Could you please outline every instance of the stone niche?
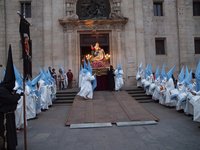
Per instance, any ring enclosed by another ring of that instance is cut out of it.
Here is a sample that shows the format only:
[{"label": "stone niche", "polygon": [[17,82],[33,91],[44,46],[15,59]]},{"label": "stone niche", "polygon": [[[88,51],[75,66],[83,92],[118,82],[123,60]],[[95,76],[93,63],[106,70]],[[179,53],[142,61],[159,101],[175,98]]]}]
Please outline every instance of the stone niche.
[{"label": "stone niche", "polygon": [[[74,77],[78,80],[78,74],[80,69],[80,34],[87,33],[91,34],[98,33],[109,33],[109,43],[110,53],[112,57],[110,62],[115,66],[120,62],[122,65],[124,53],[123,48],[123,43],[122,35],[124,31],[124,25],[128,22],[128,18],[122,16],[121,11],[121,0],[111,0],[108,2],[106,2],[106,6],[101,6],[103,2],[109,0],[65,0],[65,12],[66,12],[64,17],[58,20],[63,27],[65,44],[65,64],[67,68],[74,68],[74,73],[77,77]],[[92,12],[91,10],[96,12],[88,17],[84,15],[80,18],[77,13],[78,12],[78,8],[84,11],[89,11],[84,14]],[[101,10],[106,7],[108,14],[102,14]],[[90,5],[92,2],[92,6]],[[91,7],[95,7],[94,9]]]}]

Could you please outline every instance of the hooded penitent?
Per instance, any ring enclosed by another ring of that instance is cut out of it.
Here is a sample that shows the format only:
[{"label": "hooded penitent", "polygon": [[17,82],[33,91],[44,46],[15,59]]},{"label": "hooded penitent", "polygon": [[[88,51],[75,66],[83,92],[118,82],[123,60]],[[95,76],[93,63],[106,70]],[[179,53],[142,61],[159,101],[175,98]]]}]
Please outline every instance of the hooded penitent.
[{"label": "hooded penitent", "polygon": [[14,87],[15,87],[15,79],[16,81],[15,76],[13,64],[12,54],[11,45],[9,45],[9,49],[8,56],[7,64],[4,78],[1,84],[0,83],[1,88],[2,86],[4,87],[11,92],[12,92]]},{"label": "hooded penitent", "polygon": [[172,76],[175,69],[175,66],[174,66],[168,71],[167,76],[168,81]]},{"label": "hooded penitent", "polygon": [[167,75],[165,71],[165,64],[163,64],[161,72],[161,79],[164,80],[162,79],[167,78]]},{"label": "hooded penitent", "polygon": [[[8,149],[16,150],[17,141],[15,120],[15,116],[14,112],[16,109],[19,98],[20,100],[20,95],[14,93],[13,90],[13,89],[15,85],[15,75],[13,65],[12,55],[11,46],[9,46],[8,58],[7,63],[6,70],[3,82],[0,85],[0,128],[0,137],[4,139],[5,138],[7,142],[6,143],[7,150]],[[6,118],[5,116],[4,114],[6,114]],[[6,125],[5,123],[6,121]]]},{"label": "hooded penitent", "polygon": [[159,67],[159,65],[156,69],[155,75],[155,79],[156,79],[160,76]]},{"label": "hooded penitent", "polygon": [[197,66],[195,74],[196,82],[196,91],[198,92],[200,89],[200,60]]},{"label": "hooded penitent", "polygon": [[184,66],[183,66],[179,75],[178,76],[178,82],[181,83],[184,79]]}]

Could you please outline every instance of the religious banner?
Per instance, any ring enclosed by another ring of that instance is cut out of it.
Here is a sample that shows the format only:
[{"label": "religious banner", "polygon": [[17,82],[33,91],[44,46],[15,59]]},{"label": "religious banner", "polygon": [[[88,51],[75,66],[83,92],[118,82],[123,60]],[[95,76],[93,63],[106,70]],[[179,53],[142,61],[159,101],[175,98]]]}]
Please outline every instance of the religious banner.
[{"label": "religious banner", "polygon": [[30,31],[29,26],[30,28],[30,24],[23,16],[19,16],[21,17],[20,22],[19,30],[21,39],[22,49],[23,65],[24,71],[23,69],[24,75],[25,80],[27,80],[31,78],[32,76],[32,47],[30,37]]}]

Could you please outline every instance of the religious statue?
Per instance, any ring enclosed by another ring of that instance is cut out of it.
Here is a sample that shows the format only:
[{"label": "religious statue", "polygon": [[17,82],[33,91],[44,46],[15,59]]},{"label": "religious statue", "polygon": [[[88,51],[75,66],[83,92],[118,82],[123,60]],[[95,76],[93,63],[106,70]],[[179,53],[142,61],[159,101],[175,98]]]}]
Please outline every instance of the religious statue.
[{"label": "religious statue", "polygon": [[102,61],[104,59],[105,53],[103,49],[101,48],[100,47],[98,42],[94,45],[96,46],[91,45],[91,50],[92,48],[94,57],[93,56],[92,61]]}]

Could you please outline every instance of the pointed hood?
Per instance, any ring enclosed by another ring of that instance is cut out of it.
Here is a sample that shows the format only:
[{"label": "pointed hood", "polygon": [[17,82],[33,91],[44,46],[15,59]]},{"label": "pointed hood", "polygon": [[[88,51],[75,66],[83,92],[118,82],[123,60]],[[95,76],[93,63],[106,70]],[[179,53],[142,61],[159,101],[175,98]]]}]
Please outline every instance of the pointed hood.
[{"label": "pointed hood", "polygon": [[200,60],[197,66],[195,74],[196,82],[196,91],[198,92],[200,89]]},{"label": "pointed hood", "polygon": [[121,70],[122,68],[121,64],[118,64],[117,67],[118,70]]},{"label": "pointed hood", "polygon": [[191,84],[192,76],[192,69],[189,74],[186,76],[185,77],[184,81],[185,85],[190,85]]},{"label": "pointed hood", "polygon": [[165,71],[165,64],[163,64],[161,72],[161,79],[167,78],[167,75]]},{"label": "pointed hood", "polygon": [[32,82],[32,86],[35,86],[41,78],[42,76],[42,74],[41,73],[37,75],[31,82]]},{"label": "pointed hood", "polygon": [[6,88],[11,92],[15,86],[15,79],[16,81],[15,76],[13,64],[12,53],[11,45],[9,45],[8,57],[7,62],[6,70],[4,78],[0,86],[2,86]]},{"label": "pointed hood", "polygon": [[168,71],[167,76],[168,81],[172,76],[174,72],[175,68],[175,65]]},{"label": "pointed hood", "polygon": [[187,66],[186,65],[186,69],[185,72],[186,70],[185,74],[185,78],[189,76],[189,70]]},{"label": "pointed hood", "polygon": [[155,76],[156,79],[160,76],[159,65],[156,69]]},{"label": "pointed hood", "polygon": [[144,64],[140,63],[140,65],[138,67],[138,71],[141,71],[142,69],[142,65]]},{"label": "pointed hood", "polygon": [[88,63],[87,68],[88,70],[91,74],[92,76],[92,68],[89,60]]},{"label": "pointed hood", "polygon": [[145,74],[144,75],[146,79],[148,76],[148,72],[149,64],[147,64],[147,65],[144,72]]},{"label": "pointed hood", "polygon": [[184,79],[184,66],[183,66],[179,75],[178,76],[178,82],[181,83]]},{"label": "pointed hood", "polygon": [[87,63],[85,59],[84,60],[84,64],[83,68],[86,69],[87,69]]},{"label": "pointed hood", "polygon": [[152,66],[153,65],[149,64],[148,71],[148,72],[149,77],[152,73]]}]

